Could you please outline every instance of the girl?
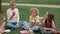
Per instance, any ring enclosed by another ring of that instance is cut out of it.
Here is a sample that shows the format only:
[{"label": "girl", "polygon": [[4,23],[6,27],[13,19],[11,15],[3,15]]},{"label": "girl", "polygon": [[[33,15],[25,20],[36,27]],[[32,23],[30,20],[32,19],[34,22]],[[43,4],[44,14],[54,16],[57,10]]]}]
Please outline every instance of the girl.
[{"label": "girl", "polygon": [[0,23],[0,34],[4,33],[4,29],[6,21],[5,23],[5,17],[3,17],[2,21]]},{"label": "girl", "polygon": [[29,29],[30,31],[35,30],[36,30],[40,29],[42,32],[42,28],[41,21],[42,17],[39,17],[39,12],[37,8],[31,8],[30,11],[31,15],[29,19],[29,22],[31,23],[24,22],[24,24],[25,28],[23,29]]},{"label": "girl", "polygon": [[[29,18],[30,26],[32,28],[36,30],[35,28],[37,28],[38,29],[38,25],[41,24],[41,20],[40,21],[39,12],[38,9],[35,8],[31,8],[30,12],[31,12],[30,20]],[[36,27],[34,28],[34,27]]]},{"label": "girl", "polygon": [[52,33],[56,34],[56,26],[53,13],[51,12],[47,12],[44,19],[42,23],[46,32],[45,34],[49,34]]}]

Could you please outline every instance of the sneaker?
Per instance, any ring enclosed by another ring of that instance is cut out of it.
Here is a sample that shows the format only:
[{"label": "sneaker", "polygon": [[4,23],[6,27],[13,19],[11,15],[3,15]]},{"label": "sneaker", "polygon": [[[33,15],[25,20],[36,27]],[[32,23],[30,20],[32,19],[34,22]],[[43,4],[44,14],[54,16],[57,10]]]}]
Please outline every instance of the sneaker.
[{"label": "sneaker", "polygon": [[9,29],[3,31],[7,33],[10,32],[12,31]]}]

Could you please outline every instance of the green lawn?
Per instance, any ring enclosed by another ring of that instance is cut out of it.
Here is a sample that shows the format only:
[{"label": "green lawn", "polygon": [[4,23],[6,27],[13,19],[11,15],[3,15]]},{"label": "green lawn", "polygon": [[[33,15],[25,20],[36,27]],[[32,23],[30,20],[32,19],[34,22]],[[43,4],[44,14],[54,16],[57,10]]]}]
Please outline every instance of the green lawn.
[{"label": "green lawn", "polygon": [[[36,4],[56,4],[60,5],[60,0],[16,0],[17,3],[25,3]],[[2,2],[8,2],[9,4],[10,0],[2,0]]]},{"label": "green lawn", "polygon": [[[35,7],[38,8],[40,12],[40,16],[44,16],[47,11],[52,11],[54,13],[56,24],[58,32],[60,29],[60,14],[59,16],[60,12],[60,8],[47,8],[43,7],[45,8],[41,7]],[[16,0],[17,3],[23,3],[36,4],[53,4],[60,5],[60,0]],[[21,21],[25,20],[29,22],[29,21],[30,11],[29,13],[30,9],[31,8],[33,7],[21,6],[17,6],[17,7],[19,10],[20,20],[23,20]],[[6,16],[6,10],[10,7],[8,6],[2,6],[3,12],[4,13],[0,13],[0,21],[2,18],[2,16]],[[19,34],[19,31],[23,29],[22,28],[18,28],[15,30],[13,30],[9,33],[5,33],[8,34]],[[11,1],[9,0],[2,0],[2,2],[6,2],[9,3]],[[41,34],[39,32],[35,32],[35,34]]]},{"label": "green lawn", "polygon": [[[54,13],[56,24],[58,32],[60,29],[60,14],[59,16],[60,12],[60,8],[47,8],[39,7],[35,7],[38,8],[40,12],[40,16],[44,16],[44,14],[48,11],[52,11]],[[20,20],[24,20],[29,21],[30,11],[29,13],[31,7],[32,9],[32,7],[21,6],[17,6],[18,10],[19,8]],[[15,30],[12,30],[12,32],[6,34],[19,34],[19,31],[22,29],[20,28],[19,28]],[[8,6],[3,6],[2,9],[4,10],[3,14],[0,14],[1,16],[0,17],[7,14],[5,14],[6,12],[6,10],[10,7]],[[37,33],[35,34],[41,34],[39,33],[35,32]]]}]

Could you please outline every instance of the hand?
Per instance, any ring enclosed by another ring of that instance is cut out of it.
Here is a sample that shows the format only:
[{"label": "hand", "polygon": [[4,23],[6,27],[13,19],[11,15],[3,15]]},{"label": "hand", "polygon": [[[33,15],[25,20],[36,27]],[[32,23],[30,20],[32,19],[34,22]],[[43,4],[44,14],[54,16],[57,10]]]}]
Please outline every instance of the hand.
[{"label": "hand", "polygon": [[16,25],[17,29],[19,26],[17,23]]},{"label": "hand", "polygon": [[50,28],[43,28],[46,30],[53,30]]},{"label": "hand", "polygon": [[12,18],[13,17],[10,17],[10,21]]},{"label": "hand", "polygon": [[56,32],[56,30],[54,29],[51,30],[54,32]]},{"label": "hand", "polygon": [[13,17],[15,14],[15,12],[13,12]]},{"label": "hand", "polygon": [[35,25],[32,24],[30,24],[30,28],[31,28]]},{"label": "hand", "polygon": [[30,28],[34,27],[34,25],[30,25]]},{"label": "hand", "polygon": [[13,12],[11,17],[10,18],[11,20],[14,15],[15,17],[15,12]]}]

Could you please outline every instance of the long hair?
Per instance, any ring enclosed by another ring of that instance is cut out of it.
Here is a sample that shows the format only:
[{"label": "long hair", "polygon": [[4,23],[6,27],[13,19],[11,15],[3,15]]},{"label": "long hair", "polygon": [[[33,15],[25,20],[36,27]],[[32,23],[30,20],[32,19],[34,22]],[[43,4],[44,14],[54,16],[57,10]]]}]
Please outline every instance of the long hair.
[{"label": "long hair", "polygon": [[52,12],[48,12],[47,18],[45,22],[46,22],[47,25],[45,26],[48,27],[52,28],[52,20],[55,22],[53,13]]}]

